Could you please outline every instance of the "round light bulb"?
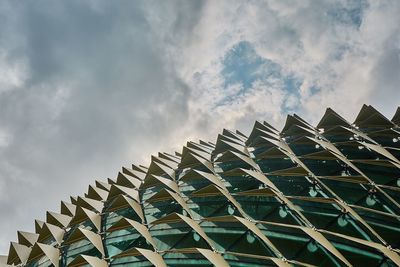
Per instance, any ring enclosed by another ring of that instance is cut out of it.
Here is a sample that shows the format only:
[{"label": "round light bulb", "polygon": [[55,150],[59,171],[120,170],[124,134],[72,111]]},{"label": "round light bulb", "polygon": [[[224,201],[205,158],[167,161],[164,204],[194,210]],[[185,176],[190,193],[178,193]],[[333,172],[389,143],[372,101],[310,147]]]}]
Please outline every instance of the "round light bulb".
[{"label": "round light bulb", "polygon": [[279,209],[279,215],[281,218],[285,218],[286,217],[288,213],[285,207],[281,206]]},{"label": "round light bulb", "polygon": [[374,196],[372,195],[368,195],[368,197],[366,199],[366,203],[368,206],[372,206],[376,204],[376,200]]},{"label": "round light bulb", "polygon": [[253,244],[255,240],[255,238],[253,234],[249,232],[247,232],[246,237],[246,239],[248,243]]},{"label": "round light bulb", "polygon": [[307,246],[307,250],[312,253],[316,252],[318,250],[318,246],[316,242],[314,241],[312,241],[308,243]]},{"label": "round light bulb", "polygon": [[193,234],[193,238],[196,242],[200,241],[200,235],[195,232]]},{"label": "round light bulb", "polygon": [[309,195],[312,197],[316,197],[318,194],[318,192],[314,186],[313,186],[311,187],[310,187],[309,191]]},{"label": "round light bulb", "polygon": [[233,215],[235,211],[233,207],[230,205],[228,205],[227,210],[227,211],[229,215]]},{"label": "round light bulb", "polygon": [[340,216],[339,216],[337,221],[339,226],[341,227],[345,227],[348,223],[348,221],[346,217],[344,216],[346,215],[342,215]]}]

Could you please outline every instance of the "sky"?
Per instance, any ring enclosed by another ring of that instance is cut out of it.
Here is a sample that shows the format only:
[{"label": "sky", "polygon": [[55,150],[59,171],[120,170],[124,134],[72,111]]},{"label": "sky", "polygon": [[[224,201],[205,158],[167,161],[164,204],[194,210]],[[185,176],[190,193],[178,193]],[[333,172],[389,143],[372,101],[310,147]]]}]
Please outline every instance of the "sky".
[{"label": "sky", "polygon": [[17,240],[16,230],[34,231],[34,219],[45,220],[45,210],[58,212],[61,200],[84,193],[93,181],[115,178],[121,167],[133,164],[148,164],[152,154],[179,151],[188,140],[205,140],[214,142],[223,128],[249,133],[255,120],[265,120],[279,129],[283,126],[286,115],[295,113],[316,126],[328,106],[352,122],[363,104],[370,104],[391,119],[400,101],[400,0],[371,1],[365,0],[307,1],[272,0],[268,1],[124,1],[113,2],[105,0],[87,1],[0,1],[0,215],[0,254],[8,253],[9,242]]}]

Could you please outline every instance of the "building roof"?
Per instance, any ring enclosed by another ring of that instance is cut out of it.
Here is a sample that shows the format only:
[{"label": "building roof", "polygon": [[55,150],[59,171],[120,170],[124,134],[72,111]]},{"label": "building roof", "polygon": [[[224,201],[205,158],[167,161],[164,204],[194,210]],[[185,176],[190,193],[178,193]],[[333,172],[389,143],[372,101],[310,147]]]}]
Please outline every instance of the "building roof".
[{"label": "building roof", "polygon": [[256,122],[249,137],[238,131],[223,130],[215,142],[188,142],[181,151],[174,154],[162,153],[151,157],[150,166],[133,165],[122,169],[114,179],[94,182],[83,196],[72,197],[70,202],[62,201],[60,212],[46,212],[46,222],[35,221],[35,233],[18,231],[18,242],[11,242],[8,256],[0,256],[0,266],[35,266],[40,263],[44,266],[78,266],[87,265],[97,267],[124,264],[146,266],[236,266],[240,263],[255,266],[373,266],[395,266],[400,264],[400,108],[390,121],[371,106],[364,105],[352,124],[329,107],[316,127],[296,115],[289,115],[281,132],[267,123]]}]

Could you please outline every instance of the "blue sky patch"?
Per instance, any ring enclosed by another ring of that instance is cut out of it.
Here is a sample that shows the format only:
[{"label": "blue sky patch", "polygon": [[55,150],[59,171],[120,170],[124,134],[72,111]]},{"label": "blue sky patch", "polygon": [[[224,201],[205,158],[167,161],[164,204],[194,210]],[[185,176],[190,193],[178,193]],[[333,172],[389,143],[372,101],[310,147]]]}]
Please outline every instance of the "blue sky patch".
[{"label": "blue sky patch", "polygon": [[251,87],[252,83],[258,79],[264,79],[268,76],[274,75],[280,71],[280,66],[273,62],[258,55],[251,43],[245,41],[241,41],[230,49],[223,59],[222,64],[223,62],[224,67],[221,73],[225,80],[224,86],[226,87],[232,84],[241,83],[245,89]]},{"label": "blue sky patch", "polygon": [[225,89],[231,86],[238,86],[240,89],[231,94],[227,93],[223,100],[217,103],[217,107],[233,101],[247,92],[252,89],[253,83],[256,81],[261,81],[266,84],[270,83],[271,80],[278,81],[281,83],[282,90],[299,97],[299,88],[302,84],[302,80],[293,75],[282,74],[282,69],[280,65],[272,61],[257,54],[252,44],[246,41],[241,41],[231,48],[222,59],[223,68],[221,74],[224,79],[224,87]]}]

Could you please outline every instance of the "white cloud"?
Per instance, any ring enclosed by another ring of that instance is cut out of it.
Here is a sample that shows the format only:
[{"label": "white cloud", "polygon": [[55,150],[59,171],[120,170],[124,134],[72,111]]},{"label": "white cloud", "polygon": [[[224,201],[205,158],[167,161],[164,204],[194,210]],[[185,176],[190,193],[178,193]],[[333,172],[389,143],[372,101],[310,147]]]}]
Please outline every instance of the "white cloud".
[{"label": "white cloud", "polygon": [[18,59],[14,60],[10,59],[11,56],[6,53],[8,52],[0,50],[0,93],[5,91],[14,89],[23,86],[25,81],[27,80],[29,73],[28,75],[27,65],[26,61],[22,59]]},{"label": "white cloud", "polygon": [[[399,32],[400,18],[396,15],[400,10],[399,2],[393,1],[382,3],[359,1],[342,1],[333,2],[303,2],[295,4],[288,1],[268,1],[264,3],[250,1],[249,3],[211,2],[203,9],[202,17],[195,29],[195,36],[190,44],[183,52],[184,57],[180,59],[181,75],[191,88],[196,88],[196,100],[201,93],[207,100],[208,107],[219,101],[217,95],[226,93],[221,75],[221,60],[228,50],[241,41],[248,41],[253,45],[259,55],[280,65],[283,73],[294,76],[303,82],[296,94],[287,95],[286,105],[299,113],[314,123],[320,118],[325,107],[330,105],[352,120],[363,103],[374,104],[388,116],[396,109],[395,99],[400,96],[400,90],[397,89],[400,82],[395,74],[399,72]],[[194,75],[190,70],[203,74],[201,84],[198,83],[198,75]],[[391,96],[390,108],[381,98],[386,99]],[[275,112],[282,112],[277,106]],[[391,92],[386,94],[381,92]]]},{"label": "white cloud", "polygon": [[9,146],[8,145],[11,141],[12,137],[7,131],[6,129],[1,129],[0,127],[0,150],[3,147]]}]

